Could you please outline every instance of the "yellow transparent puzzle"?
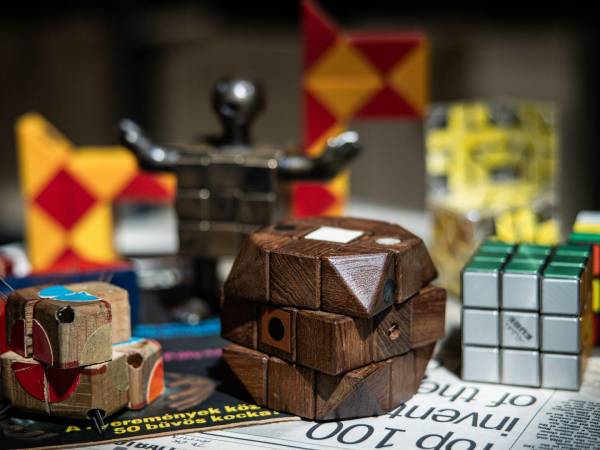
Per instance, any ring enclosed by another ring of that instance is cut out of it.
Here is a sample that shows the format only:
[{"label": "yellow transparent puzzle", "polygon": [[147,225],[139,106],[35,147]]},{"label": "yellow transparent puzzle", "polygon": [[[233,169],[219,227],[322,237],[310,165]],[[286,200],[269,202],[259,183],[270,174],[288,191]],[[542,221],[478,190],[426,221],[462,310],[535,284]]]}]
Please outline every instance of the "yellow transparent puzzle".
[{"label": "yellow transparent puzzle", "polygon": [[492,235],[503,241],[554,244],[559,240],[556,191],[558,150],[555,108],[552,104],[506,99],[434,104],[428,114],[425,131],[428,190],[428,207],[432,213],[433,229],[432,255],[439,270],[442,282],[452,292],[459,293],[459,272],[483,238]]}]

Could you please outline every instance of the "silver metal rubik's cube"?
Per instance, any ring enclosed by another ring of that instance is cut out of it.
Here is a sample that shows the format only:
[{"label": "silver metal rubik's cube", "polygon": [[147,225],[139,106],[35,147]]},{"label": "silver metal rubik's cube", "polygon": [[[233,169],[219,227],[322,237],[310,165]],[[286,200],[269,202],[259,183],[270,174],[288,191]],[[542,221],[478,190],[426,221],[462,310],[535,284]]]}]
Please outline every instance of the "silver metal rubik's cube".
[{"label": "silver metal rubik's cube", "polygon": [[554,247],[524,244],[518,246],[494,241],[485,241],[462,270],[462,299],[463,305],[462,326],[463,358],[462,377],[466,380],[549,388],[578,390],[587,361],[592,345],[591,272],[592,266],[590,246],[581,245],[561,245]]}]

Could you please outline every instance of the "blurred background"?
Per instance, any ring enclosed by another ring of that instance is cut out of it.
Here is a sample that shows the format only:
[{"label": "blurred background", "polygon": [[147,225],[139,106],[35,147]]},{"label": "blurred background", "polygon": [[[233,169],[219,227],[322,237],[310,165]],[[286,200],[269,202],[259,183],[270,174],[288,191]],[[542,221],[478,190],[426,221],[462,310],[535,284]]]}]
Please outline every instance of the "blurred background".
[{"label": "blurred background", "polygon": [[[301,48],[299,24],[299,5],[295,2],[241,1],[193,1],[62,2],[4,5],[0,21],[0,207],[4,213],[0,226],[0,242],[22,239],[23,219],[15,151],[14,122],[19,115],[32,110],[40,112],[77,145],[112,145],[117,142],[116,123],[121,117],[133,117],[159,141],[186,142],[199,134],[215,133],[220,127],[209,105],[210,88],[217,78],[226,74],[250,77],[263,82],[269,101],[254,130],[256,140],[283,145],[300,144],[300,98]],[[320,1],[321,6],[344,28],[419,29],[426,32],[431,42],[431,101],[483,98],[504,95],[555,102],[559,108],[562,151],[560,186],[563,227],[569,228],[578,209],[600,209],[597,173],[599,163],[598,96],[598,29],[585,12],[571,13],[563,9],[512,7],[508,4],[452,9],[382,1],[346,2]],[[421,122],[357,122],[366,150],[353,168],[352,198],[413,210],[424,209],[425,183],[422,126]]]}]

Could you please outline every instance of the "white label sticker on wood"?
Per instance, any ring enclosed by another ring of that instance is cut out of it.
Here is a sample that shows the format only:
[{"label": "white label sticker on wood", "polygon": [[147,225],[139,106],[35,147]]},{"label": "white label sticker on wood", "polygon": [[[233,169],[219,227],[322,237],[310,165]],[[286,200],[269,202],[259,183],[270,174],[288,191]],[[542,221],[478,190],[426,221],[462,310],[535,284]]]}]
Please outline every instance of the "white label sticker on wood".
[{"label": "white label sticker on wood", "polygon": [[363,235],[365,232],[358,230],[352,230],[334,227],[323,226],[304,236],[305,239],[308,239],[342,243],[347,243]]}]

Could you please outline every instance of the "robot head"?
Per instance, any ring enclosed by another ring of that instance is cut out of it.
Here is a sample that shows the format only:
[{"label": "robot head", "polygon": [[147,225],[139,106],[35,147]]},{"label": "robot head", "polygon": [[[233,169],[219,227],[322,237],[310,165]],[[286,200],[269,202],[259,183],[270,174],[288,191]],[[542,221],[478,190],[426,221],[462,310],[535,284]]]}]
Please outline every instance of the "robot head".
[{"label": "robot head", "polygon": [[248,80],[237,78],[226,78],[218,80],[213,89],[212,101],[214,110],[218,115],[224,126],[225,130],[226,140],[235,141],[230,143],[246,144],[249,136],[249,126],[256,116],[262,110],[264,101],[262,89],[258,84]]}]

